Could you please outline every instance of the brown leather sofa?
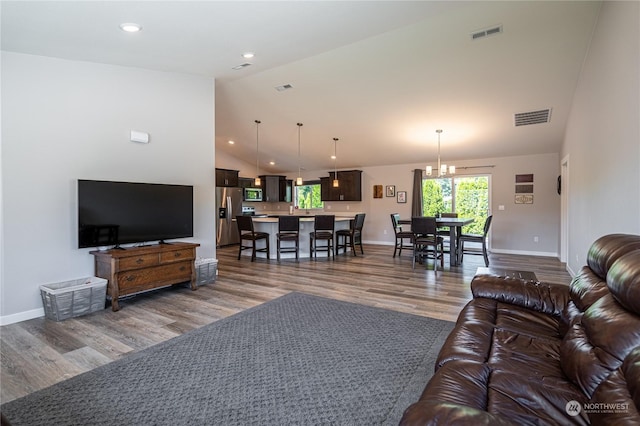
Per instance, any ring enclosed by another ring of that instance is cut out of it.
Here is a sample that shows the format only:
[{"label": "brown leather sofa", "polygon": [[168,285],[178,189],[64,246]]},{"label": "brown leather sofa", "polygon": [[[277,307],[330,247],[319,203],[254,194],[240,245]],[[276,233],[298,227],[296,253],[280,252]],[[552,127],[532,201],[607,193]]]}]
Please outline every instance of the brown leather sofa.
[{"label": "brown leather sofa", "polygon": [[587,263],[569,286],[551,283],[536,282],[486,275],[477,275],[470,284],[474,297],[461,312],[455,327],[440,352],[434,374],[419,400],[405,411],[400,425],[452,424],[495,425],[511,424],[524,425],[557,424],[640,425],[640,236],[617,234],[601,237],[590,247]]}]

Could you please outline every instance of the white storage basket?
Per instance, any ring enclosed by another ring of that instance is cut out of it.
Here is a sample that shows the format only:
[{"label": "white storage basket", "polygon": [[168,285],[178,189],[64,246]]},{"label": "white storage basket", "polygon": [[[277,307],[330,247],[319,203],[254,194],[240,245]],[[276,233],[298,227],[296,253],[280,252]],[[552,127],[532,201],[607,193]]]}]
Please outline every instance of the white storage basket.
[{"label": "white storage basket", "polygon": [[102,278],[94,277],[89,277],[68,281],[43,285],[40,286],[41,294],[46,318],[57,321],[79,316],[105,309],[107,280]]}]

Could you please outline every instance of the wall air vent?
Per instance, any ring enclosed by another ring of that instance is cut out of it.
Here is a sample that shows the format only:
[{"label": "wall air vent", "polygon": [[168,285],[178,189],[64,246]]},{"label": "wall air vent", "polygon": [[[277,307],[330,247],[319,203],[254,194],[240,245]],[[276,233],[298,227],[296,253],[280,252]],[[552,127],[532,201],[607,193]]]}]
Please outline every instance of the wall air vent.
[{"label": "wall air vent", "polygon": [[232,67],[233,70],[239,70],[247,67],[253,65],[250,63],[245,63]]},{"label": "wall air vent", "polygon": [[276,86],[275,89],[280,92],[291,89],[294,87],[290,84],[283,84],[285,85]]},{"label": "wall air vent", "polygon": [[536,124],[546,123],[550,122],[551,109],[546,109],[540,110],[521,113],[517,113],[514,115],[515,123],[516,127],[520,126]]},{"label": "wall air vent", "polygon": [[502,33],[503,29],[502,25],[497,25],[499,26],[495,26],[488,28],[483,29],[476,31],[474,31],[471,35],[471,39],[474,40],[480,39],[489,36]]}]

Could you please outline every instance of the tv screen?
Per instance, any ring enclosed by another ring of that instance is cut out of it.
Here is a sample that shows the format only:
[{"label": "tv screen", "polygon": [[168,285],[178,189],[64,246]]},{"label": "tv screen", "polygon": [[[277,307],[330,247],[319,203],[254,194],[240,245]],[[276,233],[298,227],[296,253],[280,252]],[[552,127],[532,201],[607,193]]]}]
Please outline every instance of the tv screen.
[{"label": "tv screen", "polygon": [[193,186],[181,185],[84,180],[78,180],[78,244],[80,248],[158,241],[193,236]]}]

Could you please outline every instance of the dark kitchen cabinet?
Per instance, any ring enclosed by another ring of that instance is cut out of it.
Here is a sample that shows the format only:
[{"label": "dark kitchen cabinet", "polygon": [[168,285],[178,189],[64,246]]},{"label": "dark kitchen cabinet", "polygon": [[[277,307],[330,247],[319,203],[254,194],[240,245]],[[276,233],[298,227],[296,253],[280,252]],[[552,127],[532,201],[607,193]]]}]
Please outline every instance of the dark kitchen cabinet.
[{"label": "dark kitchen cabinet", "polygon": [[263,191],[263,201],[270,202],[291,202],[292,198],[292,181],[286,179],[286,176],[274,175],[264,175],[260,177],[263,183],[262,185]]},{"label": "dark kitchen cabinet", "polygon": [[254,186],[254,179],[252,178],[240,177],[239,180],[239,187],[244,188],[253,188]]},{"label": "dark kitchen cabinet", "polygon": [[224,169],[216,168],[215,171],[216,187],[239,187],[239,171],[237,170]]},{"label": "dark kitchen cabinet", "polygon": [[362,199],[361,191],[362,171],[360,170],[350,170],[348,171],[338,171],[337,173],[339,184],[339,188],[334,188],[332,184],[335,176],[335,172],[329,172],[329,177],[321,177],[321,197],[322,201],[361,201]]}]

